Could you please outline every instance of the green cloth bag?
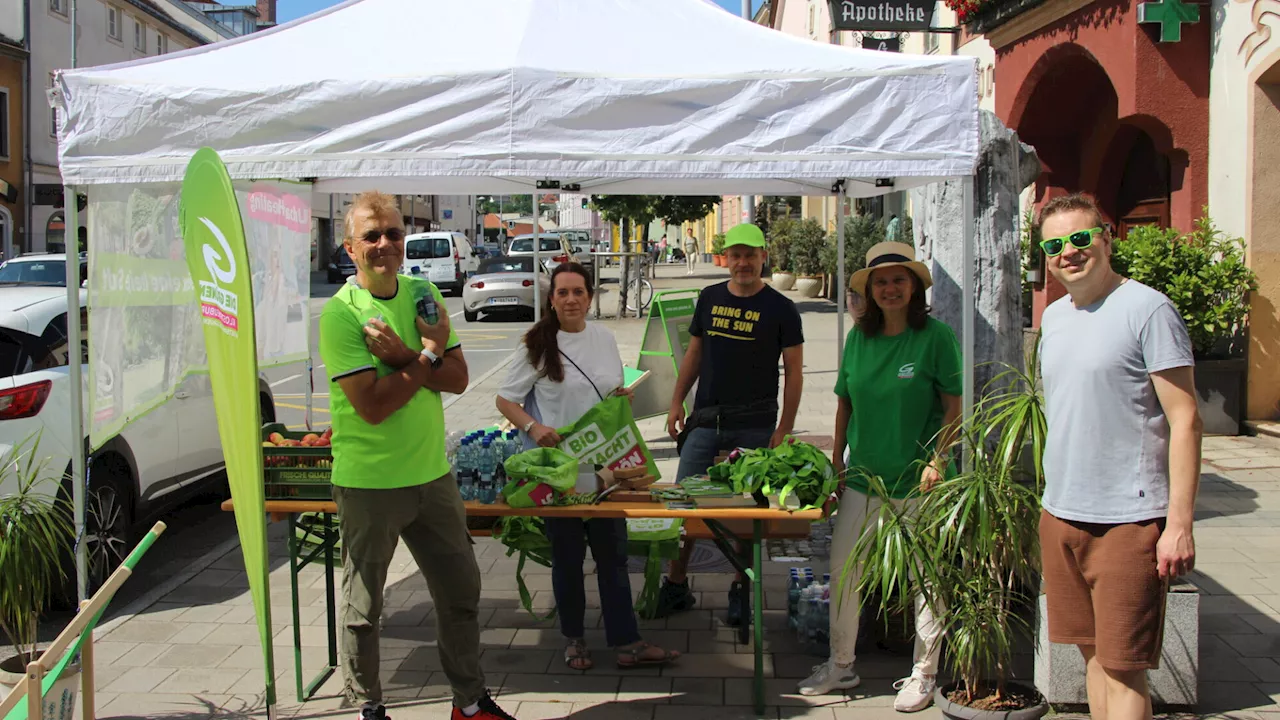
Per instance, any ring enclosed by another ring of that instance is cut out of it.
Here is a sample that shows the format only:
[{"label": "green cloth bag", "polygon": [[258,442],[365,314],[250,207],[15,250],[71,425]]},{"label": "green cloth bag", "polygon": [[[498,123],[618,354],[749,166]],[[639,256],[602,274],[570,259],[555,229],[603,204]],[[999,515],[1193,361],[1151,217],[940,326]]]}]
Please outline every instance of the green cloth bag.
[{"label": "green cloth bag", "polygon": [[678,518],[631,518],[627,520],[628,542],[628,555],[647,558],[644,573],[645,583],[634,606],[637,616],[647,620],[656,619],[662,572],[662,560],[674,560],[679,555],[679,540],[682,533],[683,520]]},{"label": "green cloth bag", "polygon": [[556,429],[562,440],[558,447],[583,464],[615,470],[621,470],[644,466],[647,474],[657,479],[661,477],[654,460],[635,423],[630,401],[622,396],[610,396],[594,406],[573,424]]},{"label": "green cloth bag", "polygon": [[540,447],[516,454],[504,462],[504,468],[510,480],[502,489],[503,496],[509,506],[515,508],[528,508],[552,505],[559,494],[572,491],[576,485],[579,463],[574,457],[556,448]]},{"label": "green cloth bag", "polygon": [[523,571],[527,561],[531,560],[545,567],[552,567],[552,558],[550,542],[546,535],[544,521],[541,517],[519,516],[502,516],[494,527],[492,537],[503,543],[507,548],[506,555],[509,557],[518,552],[519,556],[516,571],[517,586],[522,605],[529,614],[540,622],[556,617],[556,608],[543,617],[532,609],[532,596],[523,577]]}]

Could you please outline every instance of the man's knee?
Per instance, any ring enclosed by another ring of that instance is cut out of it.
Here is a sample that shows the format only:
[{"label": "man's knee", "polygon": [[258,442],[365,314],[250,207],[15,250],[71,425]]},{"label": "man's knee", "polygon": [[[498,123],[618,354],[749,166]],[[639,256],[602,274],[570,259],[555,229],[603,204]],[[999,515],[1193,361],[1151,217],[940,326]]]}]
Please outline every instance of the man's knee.
[{"label": "man's knee", "polygon": [[1107,678],[1108,684],[1122,686],[1137,693],[1145,694],[1147,689],[1146,669],[1115,669],[1102,666],[1102,670]]}]

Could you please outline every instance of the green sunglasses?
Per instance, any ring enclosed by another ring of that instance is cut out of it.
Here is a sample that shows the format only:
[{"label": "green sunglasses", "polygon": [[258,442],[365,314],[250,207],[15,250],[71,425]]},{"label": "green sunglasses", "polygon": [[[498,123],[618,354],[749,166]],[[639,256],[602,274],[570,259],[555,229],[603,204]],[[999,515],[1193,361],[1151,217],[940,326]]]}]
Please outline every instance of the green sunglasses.
[{"label": "green sunglasses", "polygon": [[1094,236],[1102,232],[1102,228],[1097,227],[1079,231],[1066,236],[1046,239],[1039,242],[1047,257],[1056,257],[1064,251],[1068,242],[1077,249],[1082,250],[1089,248],[1093,243]]}]

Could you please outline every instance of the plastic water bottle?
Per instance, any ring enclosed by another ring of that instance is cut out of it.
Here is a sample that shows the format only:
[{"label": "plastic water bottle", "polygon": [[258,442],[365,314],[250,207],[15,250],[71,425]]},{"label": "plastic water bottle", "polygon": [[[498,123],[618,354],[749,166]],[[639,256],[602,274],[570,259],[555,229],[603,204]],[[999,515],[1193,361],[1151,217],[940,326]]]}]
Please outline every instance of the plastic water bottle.
[{"label": "plastic water bottle", "polygon": [[515,455],[522,451],[523,447],[517,430],[513,429],[507,433],[506,450],[506,459]]},{"label": "plastic water bottle", "polygon": [[791,568],[788,586],[788,621],[790,629],[795,630],[797,626],[797,617],[798,605],[801,589],[799,572],[797,568]]},{"label": "plastic water bottle", "polygon": [[824,600],[828,600],[831,596],[830,573],[824,573],[823,576],[822,591],[821,598]]},{"label": "plastic water bottle", "polygon": [[482,442],[479,454],[479,461],[480,481],[479,485],[480,501],[485,504],[493,504],[496,500],[496,490],[494,486],[494,477],[495,463],[490,440],[486,438]]},{"label": "plastic water bottle", "polygon": [[818,637],[820,643],[829,646],[830,636],[829,638],[830,616],[830,599],[823,599],[821,602],[820,619]]},{"label": "plastic water bottle", "polygon": [[817,636],[819,623],[821,618],[821,602],[818,598],[812,597],[809,600],[807,632],[807,640],[812,644],[818,644]]},{"label": "plastic water bottle", "polygon": [[808,588],[801,588],[798,598],[796,620],[796,635],[798,640],[804,642],[807,637],[807,631],[809,620],[809,592]]},{"label": "plastic water bottle", "polygon": [[460,495],[463,500],[467,501],[475,499],[475,488],[473,483],[472,462],[473,457],[471,440],[468,436],[462,440],[458,452],[458,471],[457,475]]}]

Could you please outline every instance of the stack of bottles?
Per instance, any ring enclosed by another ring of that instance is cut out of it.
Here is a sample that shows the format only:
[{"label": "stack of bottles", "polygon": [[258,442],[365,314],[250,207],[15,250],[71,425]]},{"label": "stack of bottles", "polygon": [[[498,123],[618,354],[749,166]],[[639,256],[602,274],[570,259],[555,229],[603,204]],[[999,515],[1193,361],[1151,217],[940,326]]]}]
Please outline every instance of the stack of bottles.
[{"label": "stack of bottles", "polygon": [[516,431],[482,430],[462,435],[449,434],[446,448],[453,471],[458,480],[461,497],[465,501],[475,500],[485,504],[494,504],[501,495],[501,489],[506,483],[504,464],[507,459],[521,451],[521,443]]},{"label": "stack of bottles", "polygon": [[812,654],[826,655],[829,648],[829,628],[831,595],[829,574],[823,574],[821,583],[817,582],[812,568],[791,568],[788,589],[788,618],[789,626],[796,635],[799,641],[807,647]]}]

